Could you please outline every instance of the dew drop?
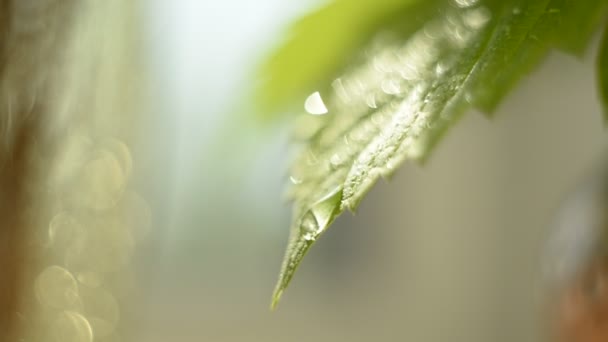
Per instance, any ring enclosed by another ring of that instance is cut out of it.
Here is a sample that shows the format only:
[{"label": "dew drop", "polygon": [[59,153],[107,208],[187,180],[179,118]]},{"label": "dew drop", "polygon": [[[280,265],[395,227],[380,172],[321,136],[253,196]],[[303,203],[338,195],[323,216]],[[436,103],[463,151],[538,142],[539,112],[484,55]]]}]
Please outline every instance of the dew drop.
[{"label": "dew drop", "polygon": [[317,91],[310,95],[306,100],[304,105],[305,109],[309,114],[316,115],[323,115],[328,113],[328,110],[319,92]]},{"label": "dew drop", "polygon": [[314,241],[329,225],[335,217],[335,213],[339,210],[342,197],[342,187],[339,186],[334,188],[314,204],[311,207],[303,216],[300,224],[301,236],[307,241]]},{"label": "dew drop", "polygon": [[372,115],[370,118],[371,123],[375,125],[379,128],[383,123],[386,119],[386,115],[384,113],[380,112],[377,112],[373,114]]},{"label": "dew drop", "polygon": [[477,4],[478,2],[478,0],[453,0],[453,1],[457,7],[462,8],[468,8],[473,6]]},{"label": "dew drop", "polygon": [[311,232],[308,232],[303,235],[302,236],[304,240],[309,241],[316,241],[316,234]]},{"label": "dew drop", "polygon": [[313,241],[316,239],[316,235],[319,227],[316,219],[314,215],[311,211],[308,211],[302,218],[300,225],[301,235],[304,240],[309,241]]},{"label": "dew drop", "polygon": [[343,162],[342,158],[336,153],[331,156],[330,161],[331,165],[334,167],[340,166]]},{"label": "dew drop", "polygon": [[399,73],[400,77],[408,81],[416,80],[420,78],[420,74],[417,69],[409,65],[406,65]]},{"label": "dew drop", "polygon": [[445,64],[440,62],[441,63],[437,63],[435,67],[435,72],[436,76],[440,77],[444,75],[448,68]]},{"label": "dew drop", "polygon": [[366,97],[366,103],[369,108],[376,109],[377,107],[376,99],[374,94],[372,94]]},{"label": "dew drop", "polygon": [[303,181],[300,179],[292,175],[292,176],[289,177],[290,181],[293,185],[298,185],[302,183]]},{"label": "dew drop", "polygon": [[466,11],[463,15],[463,20],[467,26],[473,29],[480,29],[486,25],[490,21],[491,17],[491,12],[487,8],[483,7],[473,9]]},{"label": "dew drop", "polygon": [[401,93],[400,92],[400,86],[396,81],[392,80],[388,80],[381,83],[381,90],[387,94],[393,95]]}]

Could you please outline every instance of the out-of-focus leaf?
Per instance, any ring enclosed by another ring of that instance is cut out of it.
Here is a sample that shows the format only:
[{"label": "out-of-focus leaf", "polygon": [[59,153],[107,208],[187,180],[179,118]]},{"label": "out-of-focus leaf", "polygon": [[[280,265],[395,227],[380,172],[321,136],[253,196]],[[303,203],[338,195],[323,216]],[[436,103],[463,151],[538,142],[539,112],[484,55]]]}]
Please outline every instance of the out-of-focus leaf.
[{"label": "out-of-focus leaf", "polygon": [[608,122],[608,26],[607,26],[603,35],[602,43],[601,43],[597,61],[598,67],[599,93],[604,109],[604,120]]},{"label": "out-of-focus leaf", "polygon": [[256,94],[256,100],[260,107],[260,112],[266,115],[275,114],[287,104],[321,86],[323,82],[332,77],[353,57],[355,51],[370,40],[371,36],[380,30],[389,28],[394,32],[399,32],[402,37],[406,37],[421,26],[432,14],[439,0],[336,0],[309,16],[297,22],[290,31],[285,44],[279,49],[262,65],[260,73],[261,82]]},{"label": "out-of-focus leaf", "polygon": [[[304,255],[337,216],[347,209],[353,210],[379,178],[390,176],[404,160],[423,160],[449,126],[453,124],[466,109],[475,107],[490,112],[517,80],[538,63],[551,46],[577,53],[584,44],[573,40],[570,30],[579,25],[583,28],[580,39],[587,39],[592,31],[585,18],[599,23],[607,8],[605,0],[576,1],[560,0],[452,0],[436,5],[433,17],[406,38],[398,32],[380,34],[366,49],[361,60],[332,82],[330,91],[324,96],[316,93],[307,98],[306,107],[310,114],[299,117],[296,134],[303,144],[303,150],[292,166],[290,197],[295,202],[290,240],[273,299],[274,307],[291,280]],[[576,14],[572,19],[566,11]]]}]

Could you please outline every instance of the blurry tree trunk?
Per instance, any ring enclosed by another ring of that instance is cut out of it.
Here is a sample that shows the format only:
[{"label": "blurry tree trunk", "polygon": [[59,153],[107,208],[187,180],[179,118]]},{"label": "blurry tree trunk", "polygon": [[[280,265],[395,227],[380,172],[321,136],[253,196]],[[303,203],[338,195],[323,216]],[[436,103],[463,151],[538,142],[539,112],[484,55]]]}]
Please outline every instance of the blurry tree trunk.
[{"label": "blurry tree trunk", "polygon": [[[40,1],[22,0],[0,0],[0,275],[0,341],[10,341],[15,339],[16,319],[22,294],[28,285],[23,282],[29,259],[34,256],[28,256],[27,236],[31,231],[31,213],[36,201],[30,190],[34,185],[32,178],[34,173],[31,166],[37,155],[50,151],[49,139],[45,138],[40,129],[44,126],[50,110],[52,81],[58,70],[58,66],[74,3],[70,0],[65,1],[53,0]],[[44,168],[43,162],[38,165]]]},{"label": "blurry tree trunk", "polygon": [[[23,185],[29,140],[27,129],[20,129],[14,142],[9,144],[3,144],[0,156],[0,271],[2,275],[0,279],[0,340],[7,340],[12,334],[13,320],[19,296],[21,263],[23,257],[21,256],[24,232],[22,228],[23,221],[21,208],[23,203]],[[5,79],[6,69],[9,64],[7,50],[9,44],[10,26],[10,1],[4,0],[0,4],[0,78]],[[7,124],[3,121],[8,119],[9,114],[5,105],[0,111],[4,129]],[[9,137],[7,131],[2,129],[2,141]]]},{"label": "blurry tree trunk", "polygon": [[31,127],[23,127],[19,131],[11,149],[2,153],[2,166],[0,170],[0,187],[1,191],[0,202],[0,271],[2,275],[0,282],[0,340],[6,340],[5,336],[11,336],[11,331],[13,324],[13,319],[17,310],[21,283],[23,266],[24,238],[26,230],[24,213],[25,203],[24,186],[27,171],[26,166],[32,138],[35,129]]}]

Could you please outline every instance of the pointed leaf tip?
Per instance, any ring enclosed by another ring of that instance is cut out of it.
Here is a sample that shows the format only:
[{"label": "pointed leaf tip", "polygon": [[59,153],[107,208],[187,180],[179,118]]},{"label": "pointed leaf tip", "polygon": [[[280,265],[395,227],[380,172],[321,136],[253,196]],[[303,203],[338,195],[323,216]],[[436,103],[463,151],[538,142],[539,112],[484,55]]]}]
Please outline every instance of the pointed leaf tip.
[{"label": "pointed leaf tip", "polygon": [[271,305],[270,306],[270,310],[272,311],[276,310],[278,304],[280,300],[283,293],[283,289],[276,289],[273,294],[272,299]]},{"label": "pointed leaf tip", "polygon": [[275,310],[285,290],[289,285],[297,268],[313,242],[312,237],[304,234],[298,234],[298,236],[291,242],[284,260],[279,277],[273,295],[272,294],[271,310]]},{"label": "pointed leaf tip", "polygon": [[295,220],[291,231],[290,242],[286,252],[277,284],[272,297],[271,310],[276,307],[284,291],[289,285],[295,272],[301,263],[304,257],[310,248],[315,242],[330,225],[339,213],[342,199],[342,187],[336,187],[331,190],[325,195],[311,205],[307,210],[303,210],[301,215],[294,215]]}]

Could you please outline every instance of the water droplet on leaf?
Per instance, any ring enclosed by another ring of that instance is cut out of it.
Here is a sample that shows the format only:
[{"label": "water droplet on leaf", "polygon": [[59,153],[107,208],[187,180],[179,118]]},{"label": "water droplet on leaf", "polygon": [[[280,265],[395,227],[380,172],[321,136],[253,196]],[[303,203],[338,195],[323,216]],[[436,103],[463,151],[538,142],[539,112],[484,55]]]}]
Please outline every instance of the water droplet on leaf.
[{"label": "water droplet on leaf", "polygon": [[292,176],[289,177],[291,183],[295,185],[298,185],[302,183],[302,180],[292,175]]},{"label": "water droplet on leaf", "polygon": [[463,15],[463,20],[467,26],[473,29],[480,29],[486,25],[490,21],[491,17],[491,12],[487,8],[483,7],[473,9],[466,11]]},{"label": "water droplet on leaf", "polygon": [[478,2],[478,0],[453,0],[454,3],[460,8],[468,8],[473,6],[477,4]]},{"label": "water droplet on leaf", "polygon": [[337,212],[339,212],[342,199],[343,190],[341,186],[337,186],[331,190],[308,209],[303,214],[297,224],[296,236],[293,236],[286,254],[277,285],[274,292],[271,307],[274,308],[278,302],[284,290],[288,285],[291,280],[296,269],[310,247],[332,222]]},{"label": "water droplet on leaf", "polygon": [[319,92],[315,92],[309,96],[306,100],[304,105],[305,109],[309,114],[316,115],[323,115],[328,113],[328,110]]}]

